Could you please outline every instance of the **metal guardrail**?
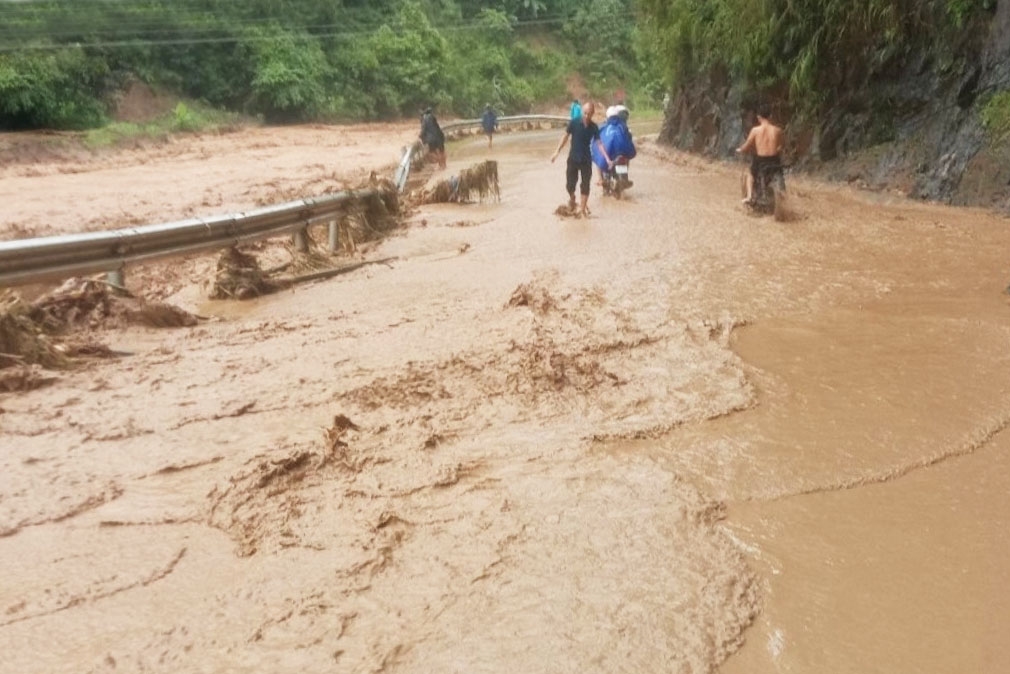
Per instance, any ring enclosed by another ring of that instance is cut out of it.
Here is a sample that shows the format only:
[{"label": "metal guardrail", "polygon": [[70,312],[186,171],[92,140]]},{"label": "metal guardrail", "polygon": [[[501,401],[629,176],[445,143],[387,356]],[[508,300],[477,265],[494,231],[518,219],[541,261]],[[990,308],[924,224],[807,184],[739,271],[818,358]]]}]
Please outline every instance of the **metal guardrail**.
[{"label": "metal guardrail", "polygon": [[[537,125],[548,124],[552,126],[562,126],[568,123],[569,117],[549,115],[519,115],[498,117],[498,128],[522,125]],[[420,141],[416,141],[413,145],[404,149],[404,155],[396,171],[394,181],[400,193],[405,190],[413,163],[423,155],[424,148]],[[472,129],[482,129],[482,119],[469,119],[450,122],[441,126],[443,133],[450,134]]]},{"label": "metal guardrail", "polygon": [[[351,203],[378,195],[378,190],[370,188],[343,192],[270,206],[246,212],[100,232],[83,233],[0,242],[0,287],[57,280],[79,275],[107,272],[121,285],[121,270],[128,264],[226,248],[239,243],[263,239],[285,234],[304,232],[309,225],[330,221],[330,248],[335,246],[336,222]],[[407,148],[394,176],[399,192],[405,189],[413,163],[423,155],[420,142]],[[499,125],[567,122],[564,118],[544,115],[500,117]],[[480,125],[480,120],[463,120],[446,124],[442,130],[452,133]]]}]

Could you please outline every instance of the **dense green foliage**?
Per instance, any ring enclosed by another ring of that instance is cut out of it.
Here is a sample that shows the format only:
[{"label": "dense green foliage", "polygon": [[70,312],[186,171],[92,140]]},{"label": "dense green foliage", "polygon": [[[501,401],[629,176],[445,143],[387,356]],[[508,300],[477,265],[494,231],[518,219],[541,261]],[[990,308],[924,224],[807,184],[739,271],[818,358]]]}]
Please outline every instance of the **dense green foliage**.
[{"label": "dense green foliage", "polygon": [[999,142],[1010,140],[1010,91],[1001,91],[989,98],[981,108],[981,118],[984,127],[994,141]]},{"label": "dense green foliage", "polygon": [[132,77],[215,106],[262,116],[269,121],[389,118],[415,114],[425,105],[436,105],[444,112],[475,115],[486,101],[508,112],[524,112],[537,103],[564,100],[566,77],[579,72],[592,91],[638,90],[641,57],[630,0],[499,0],[488,2],[465,0],[37,0],[0,3],[0,128],[96,126],[106,119],[110,97]]},{"label": "dense green foliage", "polygon": [[755,90],[778,91],[799,110],[815,110],[846,92],[858,91],[869,78],[885,72],[918,45],[935,44],[934,54],[954,46],[968,21],[995,8],[995,0],[640,0],[649,38],[663,58],[665,72],[674,86],[713,72],[725,72],[737,79],[745,79]]}]

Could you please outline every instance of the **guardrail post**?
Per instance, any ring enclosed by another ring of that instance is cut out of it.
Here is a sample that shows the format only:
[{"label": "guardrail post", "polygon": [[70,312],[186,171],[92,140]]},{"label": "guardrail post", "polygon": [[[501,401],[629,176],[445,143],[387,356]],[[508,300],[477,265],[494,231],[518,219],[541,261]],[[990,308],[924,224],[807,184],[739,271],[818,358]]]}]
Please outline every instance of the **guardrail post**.
[{"label": "guardrail post", "polygon": [[309,251],[307,231],[305,227],[296,231],[293,236],[293,245],[296,251],[304,253]]},{"label": "guardrail post", "polygon": [[119,269],[108,271],[106,275],[106,280],[108,284],[117,288],[125,288],[125,279],[124,268],[120,267]]},{"label": "guardrail post", "polygon": [[339,246],[339,225],[337,220],[331,220],[328,224],[328,233],[329,253],[337,253]]}]

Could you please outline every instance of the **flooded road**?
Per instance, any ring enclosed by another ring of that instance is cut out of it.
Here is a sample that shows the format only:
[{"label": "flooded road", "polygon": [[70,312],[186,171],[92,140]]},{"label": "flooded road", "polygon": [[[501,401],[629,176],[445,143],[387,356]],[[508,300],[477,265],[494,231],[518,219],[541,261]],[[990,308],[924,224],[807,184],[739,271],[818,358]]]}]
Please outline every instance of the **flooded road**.
[{"label": "flooded road", "polygon": [[[177,333],[135,329],[108,335],[113,347],[136,355],[69,373],[50,389],[0,398],[0,557],[7,572],[0,586],[0,671],[413,672],[1004,672],[1010,665],[1002,640],[1010,621],[1007,494],[1010,426],[1010,229],[1005,221],[980,212],[915,204],[794,180],[795,223],[753,218],[738,209],[738,171],[651,148],[631,165],[635,186],[625,202],[591,198],[589,220],[560,220],[551,211],[565,200],[562,166],[547,162],[559,133],[541,132],[497,140],[502,203],[427,207],[371,254],[398,260],[219,312],[223,319]],[[489,156],[479,139],[450,146],[450,172]],[[190,288],[175,299],[198,302]]]}]

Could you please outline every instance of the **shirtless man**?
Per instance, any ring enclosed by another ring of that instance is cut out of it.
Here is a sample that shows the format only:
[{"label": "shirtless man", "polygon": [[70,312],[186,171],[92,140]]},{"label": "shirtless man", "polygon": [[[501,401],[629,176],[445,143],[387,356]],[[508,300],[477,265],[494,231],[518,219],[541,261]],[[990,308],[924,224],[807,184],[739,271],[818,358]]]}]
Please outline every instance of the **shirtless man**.
[{"label": "shirtless man", "polygon": [[753,154],[750,173],[747,178],[746,185],[747,195],[743,203],[753,203],[754,195],[754,185],[762,171],[776,173],[781,181],[782,171],[781,154],[783,143],[783,130],[771,122],[768,106],[763,105],[758,108],[757,114],[758,124],[752,128],[745,142],[735,151],[742,154],[752,152]]}]

